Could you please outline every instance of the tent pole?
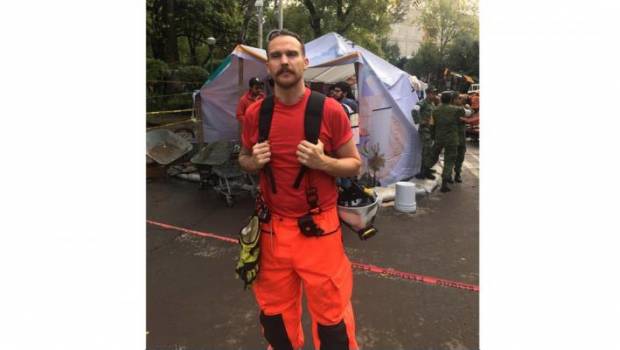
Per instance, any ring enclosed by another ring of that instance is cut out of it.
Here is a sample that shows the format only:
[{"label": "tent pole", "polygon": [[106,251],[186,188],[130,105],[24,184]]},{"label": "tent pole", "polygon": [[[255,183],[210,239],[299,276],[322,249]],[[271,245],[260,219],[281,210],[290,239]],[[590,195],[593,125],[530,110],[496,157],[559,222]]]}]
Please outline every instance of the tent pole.
[{"label": "tent pole", "polygon": [[356,92],[357,96],[354,97],[358,100],[358,104],[359,103],[360,89],[359,79],[359,75],[360,63],[358,62],[354,62],[355,75],[356,79],[356,87],[357,85]]},{"label": "tent pole", "polygon": [[201,96],[200,92],[199,92],[196,97],[194,105],[194,113],[197,119],[197,121],[196,121],[198,125],[197,130],[197,142],[199,146],[198,149],[201,150],[204,145],[203,124],[202,125],[203,117],[201,105]]},{"label": "tent pole", "polygon": [[239,98],[243,95],[244,91],[243,92],[244,70],[244,59],[240,57],[238,57],[239,66],[238,73],[238,96]]},{"label": "tent pole", "polygon": [[[244,59],[240,57],[238,57],[239,62],[238,77],[238,100],[240,99],[244,92]],[[237,133],[239,140],[240,143],[241,141],[241,126],[239,123],[238,127],[238,131]],[[235,119],[237,119],[236,116],[235,114]]]}]

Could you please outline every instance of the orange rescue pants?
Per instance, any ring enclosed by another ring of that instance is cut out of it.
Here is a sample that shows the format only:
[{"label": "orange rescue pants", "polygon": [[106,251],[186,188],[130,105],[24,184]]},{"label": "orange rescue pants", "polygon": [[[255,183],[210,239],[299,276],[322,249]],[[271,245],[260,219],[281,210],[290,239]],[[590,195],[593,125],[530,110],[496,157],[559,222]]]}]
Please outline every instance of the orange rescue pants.
[{"label": "orange rescue pants", "polygon": [[300,231],[296,219],[286,218],[273,214],[271,222],[261,225],[262,232],[260,245],[261,251],[259,275],[253,285],[253,290],[261,312],[260,317],[264,335],[273,349],[301,349],[305,341],[301,325],[302,303],[302,286],[305,294],[312,321],[312,331],[315,350],[321,349],[321,341],[325,343],[323,349],[358,349],[355,333],[354,315],[351,303],[352,283],[352,274],[350,261],[345,254],[337,209],[333,208],[314,216],[314,220],[326,233],[320,237],[306,237]]}]

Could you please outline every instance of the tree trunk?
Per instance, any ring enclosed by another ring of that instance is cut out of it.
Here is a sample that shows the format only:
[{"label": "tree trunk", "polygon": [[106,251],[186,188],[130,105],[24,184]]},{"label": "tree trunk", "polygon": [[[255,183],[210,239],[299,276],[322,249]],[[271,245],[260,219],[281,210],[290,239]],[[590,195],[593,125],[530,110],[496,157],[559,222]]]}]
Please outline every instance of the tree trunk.
[{"label": "tree trunk", "polygon": [[314,37],[315,38],[322,36],[322,33],[320,21],[320,15],[317,11],[312,0],[304,0],[303,2],[305,6],[308,10],[310,14],[310,25],[313,31]]},{"label": "tree trunk", "polygon": [[174,18],[175,16],[174,10],[175,0],[165,0],[164,13],[164,23],[166,24],[165,31],[165,61],[168,63],[174,64],[179,62],[179,55],[177,41],[177,34],[175,22]]},{"label": "tree trunk", "polygon": [[162,38],[151,36],[151,38],[150,43],[153,55],[153,58],[157,59],[164,60],[164,42]]},{"label": "tree trunk", "polygon": [[152,51],[152,57],[157,59],[164,60],[165,44],[163,39],[162,22],[162,17],[161,17],[164,7],[162,0],[155,0],[151,1],[147,1],[147,16],[150,16],[150,26],[147,30],[147,43]]},{"label": "tree trunk", "polygon": [[191,37],[187,37],[188,41],[188,44],[190,52],[190,59],[191,65],[197,65],[198,59],[197,60],[196,49],[196,42]]},{"label": "tree trunk", "polygon": [[249,23],[254,13],[254,0],[247,0],[242,4],[242,8],[245,7],[245,9],[242,26],[241,26],[237,40],[237,44],[246,44],[247,32],[249,25]]}]

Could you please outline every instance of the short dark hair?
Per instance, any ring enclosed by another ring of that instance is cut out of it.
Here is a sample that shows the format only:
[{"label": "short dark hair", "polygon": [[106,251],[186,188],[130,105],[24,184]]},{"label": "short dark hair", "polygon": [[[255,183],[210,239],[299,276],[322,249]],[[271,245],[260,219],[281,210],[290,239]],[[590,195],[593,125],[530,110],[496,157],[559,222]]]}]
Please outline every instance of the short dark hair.
[{"label": "short dark hair", "polygon": [[441,93],[441,103],[447,104],[451,102],[453,98],[453,92],[451,91],[445,91]]},{"label": "short dark hair", "polygon": [[264,85],[260,78],[256,77],[251,77],[249,81],[249,87],[251,88],[256,85]]},{"label": "short dark hair", "polygon": [[288,30],[286,29],[277,29],[269,32],[267,36],[267,40],[266,51],[268,53],[269,42],[279,36],[290,36],[294,38],[300,43],[303,56],[305,56],[305,47],[303,41],[300,36],[296,33]]},{"label": "short dark hair", "polygon": [[352,94],[351,88],[349,84],[343,81],[339,81],[341,82],[337,82],[334,86],[334,88],[339,88],[344,92],[345,92],[347,97],[350,97]]}]

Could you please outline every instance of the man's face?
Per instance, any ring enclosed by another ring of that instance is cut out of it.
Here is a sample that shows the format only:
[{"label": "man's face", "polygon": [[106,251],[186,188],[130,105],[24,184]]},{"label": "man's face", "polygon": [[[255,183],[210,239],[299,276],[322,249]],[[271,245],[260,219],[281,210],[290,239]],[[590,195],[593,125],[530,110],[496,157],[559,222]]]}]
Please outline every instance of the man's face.
[{"label": "man's face", "polygon": [[303,74],[308,64],[308,59],[302,53],[301,44],[294,37],[283,35],[274,38],[268,43],[267,52],[268,50],[267,70],[274,79],[275,83],[279,88],[288,89],[296,85],[303,78]]},{"label": "man's face", "polygon": [[462,106],[463,104],[463,100],[462,96],[458,95],[460,96],[457,96],[454,100],[454,104],[458,106]]},{"label": "man's face", "polygon": [[256,96],[260,94],[263,90],[261,85],[260,84],[256,84],[252,86],[250,90],[252,95],[252,96]]},{"label": "man's face", "polygon": [[335,87],[333,90],[333,96],[336,100],[341,101],[344,97],[344,93],[342,89],[338,87]]}]

